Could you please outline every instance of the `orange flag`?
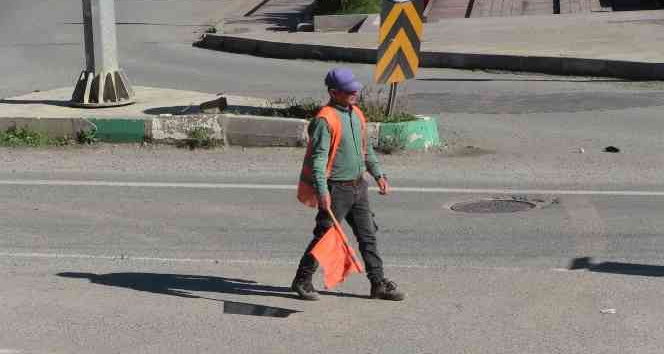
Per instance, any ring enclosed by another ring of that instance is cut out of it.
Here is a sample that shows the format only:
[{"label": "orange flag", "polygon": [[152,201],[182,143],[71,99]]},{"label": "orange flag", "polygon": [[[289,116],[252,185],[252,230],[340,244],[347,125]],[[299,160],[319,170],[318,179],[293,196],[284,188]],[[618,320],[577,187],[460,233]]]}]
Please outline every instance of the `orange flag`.
[{"label": "orange flag", "polygon": [[347,276],[355,272],[360,273],[364,271],[362,266],[357,260],[353,249],[349,246],[348,241],[340,225],[332,213],[330,211],[330,216],[332,217],[334,224],[322,237],[312,250],[311,253],[316,259],[322,267],[324,272],[324,283],[326,289],[331,289],[339,283],[343,282]]}]

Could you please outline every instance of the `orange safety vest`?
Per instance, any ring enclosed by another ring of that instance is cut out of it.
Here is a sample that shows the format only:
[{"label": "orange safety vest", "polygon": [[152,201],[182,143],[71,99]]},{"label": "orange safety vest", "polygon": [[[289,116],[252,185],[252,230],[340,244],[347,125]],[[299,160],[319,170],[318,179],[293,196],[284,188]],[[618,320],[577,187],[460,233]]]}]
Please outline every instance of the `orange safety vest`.
[{"label": "orange safety vest", "polygon": [[[318,205],[317,194],[313,185],[313,164],[312,153],[313,147],[310,138],[308,144],[304,159],[297,191],[297,197],[300,202],[315,209]],[[323,106],[316,116],[325,120],[328,125],[331,137],[330,142],[330,148],[326,170],[326,176],[329,178],[341,139],[342,133],[342,123],[340,118],[335,109],[330,106]],[[366,160],[367,150],[366,120],[362,111],[356,106],[352,106],[353,111],[359,118],[361,123],[362,149],[363,156]]]}]

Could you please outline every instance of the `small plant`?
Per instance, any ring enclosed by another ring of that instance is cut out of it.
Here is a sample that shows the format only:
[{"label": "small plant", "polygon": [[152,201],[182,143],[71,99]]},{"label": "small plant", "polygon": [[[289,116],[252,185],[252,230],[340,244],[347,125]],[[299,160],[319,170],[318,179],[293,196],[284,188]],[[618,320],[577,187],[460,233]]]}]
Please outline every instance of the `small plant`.
[{"label": "small plant", "polygon": [[318,0],[315,6],[314,13],[318,15],[333,14],[375,13],[380,13],[382,2],[381,0]]},{"label": "small plant", "polygon": [[[360,93],[358,97],[358,105],[369,122],[393,123],[417,120],[415,116],[400,110],[395,111],[391,115],[387,116],[387,96],[382,89],[374,91],[370,88],[365,88]],[[311,98],[299,99],[292,97],[268,101],[268,107],[256,109],[253,113],[255,114],[278,117],[288,117],[304,119],[313,119],[322,106],[321,101]],[[407,107],[402,98],[397,98],[397,107]]]},{"label": "small plant", "polygon": [[[387,116],[387,106],[388,98],[383,89],[381,89],[375,92],[369,87],[363,89],[360,93],[358,99],[358,105],[364,113],[368,121],[372,122],[389,123],[412,121],[418,119],[414,115],[398,110]],[[405,107],[407,106],[403,100],[397,96],[396,107]]]},{"label": "small plant", "polygon": [[25,128],[18,128],[14,127],[9,129],[5,132],[0,132],[0,145],[5,146],[13,147],[26,146],[35,147],[49,145],[56,145],[55,139],[52,139],[42,133]]},{"label": "small plant", "polygon": [[77,133],[76,141],[80,144],[84,144],[89,145],[93,144],[97,142],[96,133],[96,129],[91,129],[89,130],[82,130]]},{"label": "small plant", "polygon": [[307,98],[300,100],[293,98],[288,97],[286,104],[286,108],[283,109],[281,113],[282,113],[284,117],[293,117],[305,119],[312,119],[317,114],[321,107],[321,103],[318,101],[311,98]]},{"label": "small plant", "polygon": [[67,146],[74,145],[78,142],[69,136],[65,136],[63,137],[59,137],[54,139],[54,144],[58,146]]},{"label": "small plant", "polygon": [[208,27],[205,31],[205,33],[212,34],[218,33],[217,32],[217,31],[216,27],[212,26]]},{"label": "small plant", "polygon": [[219,142],[218,140],[212,137],[213,132],[211,128],[201,126],[191,129],[188,133],[188,139],[185,140],[185,145],[191,149],[202,148],[212,148],[217,146]]}]

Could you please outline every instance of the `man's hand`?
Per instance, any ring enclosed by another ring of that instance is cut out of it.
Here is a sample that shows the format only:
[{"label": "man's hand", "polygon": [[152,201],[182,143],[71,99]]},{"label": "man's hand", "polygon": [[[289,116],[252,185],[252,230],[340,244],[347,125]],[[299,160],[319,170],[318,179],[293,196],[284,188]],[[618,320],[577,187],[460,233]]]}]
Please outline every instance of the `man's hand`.
[{"label": "man's hand", "polygon": [[390,187],[386,178],[382,177],[380,177],[377,179],[377,183],[379,188],[379,194],[384,195],[385,195],[389,194],[390,190]]},{"label": "man's hand", "polygon": [[318,203],[319,209],[323,210],[324,211],[329,211],[331,208],[331,199],[330,194],[327,194],[323,195],[318,195]]}]

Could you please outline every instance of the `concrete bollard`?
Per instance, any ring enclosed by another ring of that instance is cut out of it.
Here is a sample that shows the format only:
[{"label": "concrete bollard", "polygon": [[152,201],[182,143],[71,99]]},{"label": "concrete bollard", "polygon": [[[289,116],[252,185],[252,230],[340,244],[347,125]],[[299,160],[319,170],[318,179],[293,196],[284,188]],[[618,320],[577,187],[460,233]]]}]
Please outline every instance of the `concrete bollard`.
[{"label": "concrete bollard", "polygon": [[83,14],[86,67],[82,72],[76,85],[70,104],[77,107],[110,107],[126,105],[134,102],[134,94],[127,76],[119,67],[117,57],[117,45],[114,0],[83,0]]}]

